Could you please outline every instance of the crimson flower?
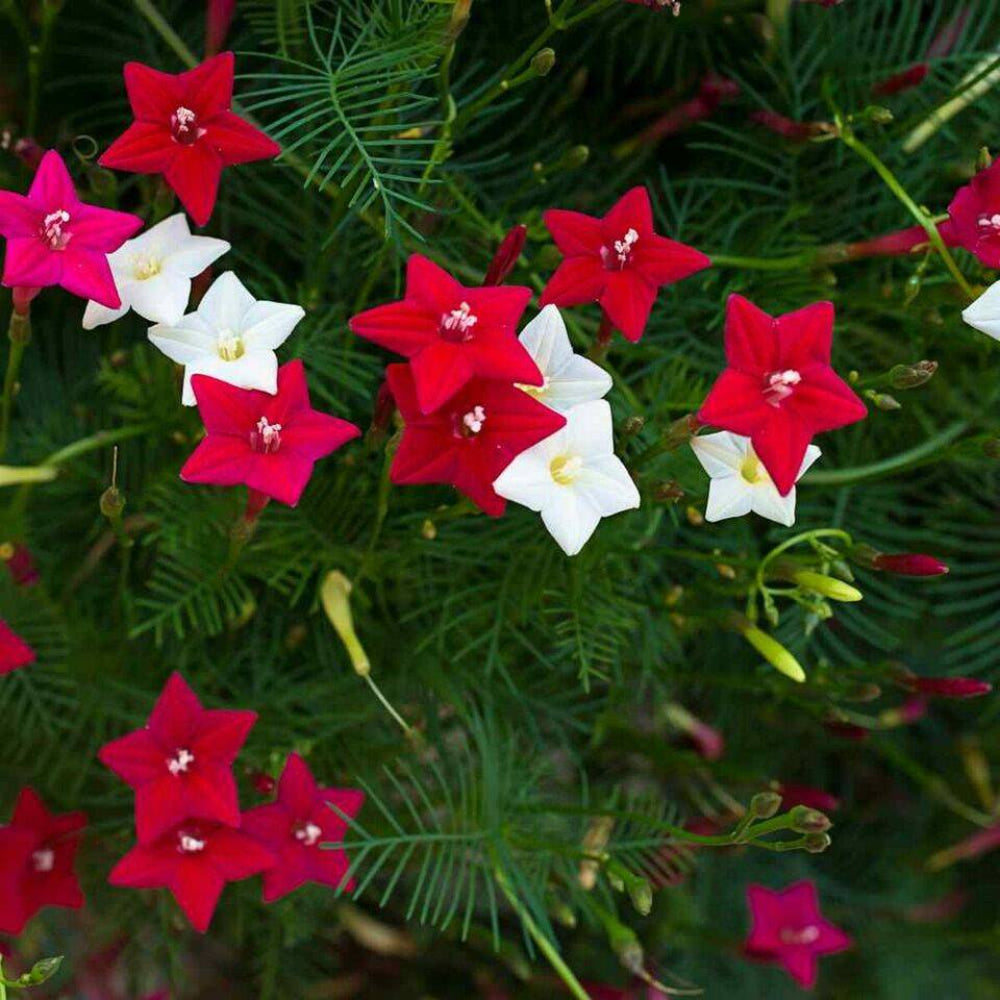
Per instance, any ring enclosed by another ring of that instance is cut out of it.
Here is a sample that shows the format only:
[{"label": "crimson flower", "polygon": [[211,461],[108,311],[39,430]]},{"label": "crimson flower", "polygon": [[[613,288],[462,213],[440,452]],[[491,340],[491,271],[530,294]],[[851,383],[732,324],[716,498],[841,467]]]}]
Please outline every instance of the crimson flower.
[{"label": "crimson flower", "polygon": [[203,934],[208,929],[224,885],[250,877],[267,869],[274,864],[274,856],[260,843],[245,833],[223,825],[187,819],[148,844],[137,844],[116,864],[109,877],[109,883],[119,887],[146,889],[165,888],[169,889],[195,929]]},{"label": "crimson flower", "polygon": [[34,662],[36,658],[36,652],[2,620],[0,620],[0,676],[7,674],[24,667]]},{"label": "crimson flower", "polygon": [[276,802],[253,808],[243,815],[242,829],[265,845],[276,856],[277,864],[265,872],[263,878],[263,900],[270,903],[290,893],[308,881],[336,888],[353,889],[353,880],[343,883],[350,864],[343,849],[329,849],[323,845],[340,844],[348,827],[346,822],[330,808],[330,802],[345,815],[353,818],[362,806],[365,796],[361,790],[319,787],[302,757],[293,752],[288,758],[279,782]]},{"label": "crimson flower", "polygon": [[351,331],[377,344],[410,358],[421,412],[429,414],[444,404],[474,377],[538,385],[544,381],[536,365],[517,337],[517,324],[531,296],[531,289],[517,286],[475,288],[463,286],[437,265],[417,253],[408,258],[405,299],[370,309],[350,319]]},{"label": "crimson flower", "polygon": [[7,191],[0,191],[0,234],[8,240],[2,282],[7,287],[35,290],[42,287],[57,285],[82,298],[95,300],[110,308],[119,308],[120,300],[107,258],[143,225],[137,215],[92,206],[79,199],[67,168],[57,151],[49,150],[43,157],[26,196]]},{"label": "crimson flower", "polygon": [[390,471],[391,481],[396,484],[446,483],[455,486],[490,516],[501,516],[507,502],[493,490],[493,482],[518,454],[561,429],[566,423],[565,417],[534,399],[520,388],[496,381],[473,379],[444,406],[432,414],[424,414],[418,402],[415,376],[410,365],[397,364],[387,367],[387,380],[406,426]]},{"label": "crimson flower", "polygon": [[754,449],[782,495],[787,495],[794,485],[807,449],[815,433],[838,428],[864,418],[868,413],[863,403],[830,366],[834,313],[832,303],[820,302],[778,317],[772,317],[741,296],[733,294],[727,304],[725,347],[728,366],[718,379],[698,413],[698,420],[750,438]]},{"label": "crimson flower", "polygon": [[782,965],[797,983],[810,990],[816,984],[818,956],[844,951],[852,946],[852,939],[839,928],[825,920],[820,913],[815,883],[804,879],[776,892],[759,885],[751,885],[746,892],[753,923],[745,947],[750,956]]},{"label": "crimson flower", "polygon": [[235,710],[206,710],[179,673],[172,674],[144,727],[103,746],[98,758],[136,791],[136,825],[139,842],[149,843],[188,818],[213,821],[235,827],[240,825],[239,803],[231,766],[256,720],[256,712]]},{"label": "crimson flower", "polygon": [[359,428],[349,422],[312,409],[302,361],[294,360],[278,369],[276,394],[243,389],[207,376],[193,375],[192,385],[207,434],[179,472],[186,482],[230,486],[245,483],[251,491],[295,507],[313,472],[313,464],[360,434]]},{"label": "crimson flower", "polygon": [[976,256],[981,263],[990,268],[1000,267],[1000,160],[973,176],[969,184],[959,188],[948,207],[949,219],[939,227],[944,240],[951,245],[959,245]]},{"label": "crimson flower", "polygon": [[597,300],[614,326],[629,340],[635,342],[641,338],[660,286],[678,281],[709,266],[711,260],[698,250],[654,233],[651,206],[647,190],[640,186],[629,190],[601,219],[576,212],[554,209],[545,212],[544,221],[564,258],[543,291],[540,305],[572,306]]},{"label": "crimson flower", "polygon": [[223,167],[277,156],[281,150],[273,140],[231,111],[235,59],[230,51],[212,57],[191,70],[176,75],[164,73],[135,61],[124,64],[125,85],[135,121],[104,153],[99,161],[102,166],[131,172],[162,175],[197,224],[206,225],[213,211]]},{"label": "crimson flower", "polygon": [[86,816],[80,812],[58,815],[51,814],[37,794],[29,787],[20,791],[10,825],[0,828],[0,932],[19,935],[25,924],[45,906],[79,909],[85,902],[74,869],[81,832],[86,825]]}]

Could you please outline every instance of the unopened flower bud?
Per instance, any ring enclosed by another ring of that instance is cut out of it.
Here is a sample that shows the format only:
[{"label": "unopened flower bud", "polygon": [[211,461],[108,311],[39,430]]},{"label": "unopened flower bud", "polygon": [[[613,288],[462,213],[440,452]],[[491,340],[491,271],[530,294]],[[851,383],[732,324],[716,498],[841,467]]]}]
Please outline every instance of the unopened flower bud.
[{"label": "unopened flower bud", "polygon": [[105,490],[102,494],[99,501],[99,507],[102,515],[111,521],[116,521],[120,519],[126,504],[125,499],[117,487],[112,485]]},{"label": "unopened flower bud", "polygon": [[642,431],[645,425],[645,419],[640,415],[632,415],[627,417],[622,426],[622,435],[628,437],[634,436]]},{"label": "unopened flower bud", "polygon": [[793,655],[787,649],[771,636],[754,626],[748,623],[741,630],[744,637],[769,663],[790,679],[800,683],[805,681],[806,677],[804,670]]},{"label": "unopened flower bud", "polygon": [[577,145],[570,148],[567,152],[564,158],[564,162],[567,168],[570,169],[581,167],[588,161],[590,154],[589,146],[583,145]]},{"label": "unopened flower bud", "polygon": [[832,822],[823,812],[803,805],[797,805],[789,813],[791,829],[799,833],[821,833],[827,831],[832,826]]},{"label": "unopened flower bud", "polygon": [[490,264],[483,282],[484,286],[501,285],[516,265],[525,243],[528,231],[526,226],[519,224],[511,228],[504,237]]},{"label": "unopened flower bud", "polygon": [[687,443],[700,427],[700,423],[695,414],[689,413],[671,423],[663,435],[662,443],[665,450],[672,451]]},{"label": "unopened flower bud", "polygon": [[328,573],[321,584],[320,595],[325,613],[345,646],[354,669],[359,676],[367,677],[371,669],[369,660],[355,632],[350,601],[352,586],[347,577],[341,572],[335,570]]},{"label": "unopened flower bud", "polygon": [[966,677],[921,677],[912,675],[901,678],[901,683],[910,690],[920,695],[952,699],[965,699],[982,696],[992,691],[992,685],[988,682]]},{"label": "unopened flower bud", "polygon": [[927,554],[914,553],[894,554],[877,553],[872,561],[871,568],[899,575],[914,576],[937,576],[947,574],[949,567],[935,557]]},{"label": "unopened flower bud", "polygon": [[551,48],[546,47],[540,50],[532,59],[530,65],[535,74],[540,77],[546,76],[550,72],[554,66],[556,61],[556,52]]},{"label": "unopened flower bud", "polygon": [[653,498],[657,501],[667,503],[676,503],[685,497],[685,492],[676,480],[667,480],[656,485],[653,490]]},{"label": "unopened flower bud", "polygon": [[889,412],[901,409],[901,404],[892,395],[870,391],[865,394],[875,407],[883,411]]},{"label": "unopened flower bud", "polygon": [[793,580],[802,587],[820,594],[828,599],[844,602],[856,602],[863,600],[863,595],[858,589],[843,581],[833,577],[807,570],[799,570],[792,574]]},{"label": "unopened flower bud", "polygon": [[762,792],[753,796],[749,804],[749,811],[752,816],[758,819],[769,819],[776,815],[782,805],[782,796],[775,792]]},{"label": "unopened flower bud", "polygon": [[909,698],[897,707],[881,712],[878,717],[880,724],[887,729],[912,724],[923,718],[927,712],[927,702],[919,696],[914,696]]},{"label": "unopened flower bud", "polygon": [[421,535],[425,540],[432,541],[437,537],[437,530],[435,522],[429,518],[424,520],[421,526]]},{"label": "unopened flower bud", "polygon": [[978,150],[976,165],[977,171],[982,171],[987,169],[992,165],[993,159],[989,150],[985,145]]},{"label": "unopened flower bud", "polygon": [[695,527],[701,527],[704,523],[704,516],[697,508],[689,505],[685,511],[685,515],[689,523]]},{"label": "unopened flower bud", "polygon": [[938,369],[937,361],[924,360],[910,365],[899,364],[890,369],[889,380],[891,387],[897,390],[906,390],[916,388],[925,384],[931,379]]},{"label": "unopened flower bud", "polygon": [[803,845],[804,849],[810,853],[822,853],[828,849],[831,845],[832,841],[829,835],[823,831],[806,834]]},{"label": "unopened flower bud", "polygon": [[37,961],[29,972],[22,974],[17,981],[17,986],[28,987],[42,984],[49,980],[59,969],[63,960],[62,955]]},{"label": "unopened flower bud", "polygon": [[648,880],[636,877],[627,883],[628,894],[634,908],[642,916],[646,916],[651,912],[653,899],[652,889]]},{"label": "unopened flower bud", "polygon": [[869,105],[862,114],[865,118],[874,124],[881,125],[886,125],[890,123],[894,120],[894,116],[891,110],[887,107],[875,105]]}]

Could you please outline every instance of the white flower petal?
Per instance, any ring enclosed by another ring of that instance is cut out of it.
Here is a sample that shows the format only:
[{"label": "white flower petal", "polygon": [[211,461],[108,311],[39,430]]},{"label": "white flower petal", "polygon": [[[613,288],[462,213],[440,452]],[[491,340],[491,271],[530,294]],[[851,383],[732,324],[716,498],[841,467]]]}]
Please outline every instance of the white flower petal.
[{"label": "white flower petal", "polygon": [[810,444],[807,448],[803,460],[803,462],[797,475],[796,480],[800,479],[811,466],[821,457],[822,453],[819,447]]},{"label": "white flower petal", "polygon": [[552,478],[550,470],[550,459],[543,449],[536,445],[519,454],[492,484],[495,490],[500,496],[538,512],[544,507],[555,488],[559,488]]},{"label": "white flower petal", "polygon": [[740,477],[728,477],[713,479],[710,484],[705,517],[707,521],[712,522],[746,515],[753,509],[752,486]]},{"label": "white flower petal", "polygon": [[188,364],[202,358],[216,356],[215,337],[207,328],[203,320],[196,314],[188,314],[175,325],[158,324],[150,328],[147,335],[151,343],[172,360],[180,364]]},{"label": "white flower petal", "polygon": [[88,302],[83,316],[82,325],[84,329],[91,330],[98,326],[105,325],[114,321],[126,314],[130,308],[123,298],[121,306],[117,309],[108,308],[92,300]]},{"label": "white flower petal", "polygon": [[519,337],[521,343],[532,357],[539,369],[544,375],[554,372],[571,357],[573,353],[564,322],[556,305],[551,304],[544,307],[534,319],[526,325]]},{"label": "white flower petal", "polygon": [[738,473],[746,457],[749,444],[749,438],[723,431],[721,432],[693,437],[690,442],[692,448],[701,465],[711,478],[731,475],[734,471]]},{"label": "white flower petal", "polygon": [[219,276],[208,290],[201,302],[197,311],[208,323],[218,331],[228,330],[233,331],[240,329],[243,316],[255,303],[255,299],[233,272],[229,271]]},{"label": "white flower petal", "polygon": [[564,429],[568,450],[584,459],[613,454],[613,436],[612,415],[610,405],[604,400],[594,400],[576,406],[566,414],[567,423]]},{"label": "white flower petal", "polygon": [[962,318],[970,326],[1000,341],[1000,282],[996,282],[962,312]]},{"label": "white flower petal", "polygon": [[601,518],[600,513],[587,500],[572,489],[565,489],[553,495],[541,512],[544,525],[558,544],[568,556],[576,555],[592,535]]},{"label": "white flower petal", "polygon": [[126,296],[131,306],[139,315],[152,322],[172,325],[178,323],[184,314],[190,294],[191,284],[190,279],[162,272],[144,280],[131,282],[123,296],[123,302]]},{"label": "white flower petal", "polygon": [[624,464],[614,454],[599,456],[589,459],[570,487],[587,498],[593,507],[603,516],[610,516],[624,510],[637,508],[640,504],[640,495]]},{"label": "white flower petal", "polygon": [[163,261],[163,270],[168,273],[187,278],[194,278],[232,248],[226,240],[199,236],[190,236],[185,240],[173,246],[168,246]]},{"label": "white flower petal", "polygon": [[191,384],[191,376],[198,374],[203,374],[235,386],[246,389],[254,389],[273,394],[277,392],[277,359],[273,351],[249,352],[234,361],[226,361],[218,357],[201,357],[186,366],[182,404],[187,405],[195,405],[196,401]]},{"label": "white flower petal", "polygon": [[751,492],[749,498],[751,502],[753,511],[760,516],[788,527],[792,526],[795,522],[796,488],[792,488],[786,497],[782,497],[772,482],[758,484]]},{"label": "white flower petal", "polygon": [[274,350],[286,340],[306,312],[301,306],[267,301],[258,301],[251,306],[244,316],[239,331],[248,351],[269,349]]},{"label": "white flower petal", "polygon": [[556,373],[547,376],[549,380],[544,390],[538,393],[538,398],[547,405],[561,412],[566,412],[575,406],[603,398],[612,387],[613,381],[609,373],[587,358],[573,354]]}]

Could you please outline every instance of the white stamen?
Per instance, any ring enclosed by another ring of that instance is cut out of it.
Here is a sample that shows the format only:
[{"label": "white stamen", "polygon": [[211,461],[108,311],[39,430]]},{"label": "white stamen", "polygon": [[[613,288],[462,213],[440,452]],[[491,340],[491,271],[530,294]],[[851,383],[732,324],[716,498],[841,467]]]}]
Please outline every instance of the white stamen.
[{"label": "white stamen", "polygon": [[308,847],[315,846],[323,832],[321,828],[316,823],[308,822],[296,829],[294,835],[296,839]]},{"label": "white stamen", "polygon": [[639,238],[638,232],[633,228],[629,228],[622,239],[614,241],[613,251],[605,246],[600,247],[602,260],[606,266],[610,263],[616,263],[619,269],[623,268],[630,260],[633,248]]},{"label": "white stamen", "polygon": [[473,410],[466,413],[462,419],[463,425],[473,434],[478,434],[482,428],[486,418],[485,409],[480,405],[476,405]]},{"label": "white stamen", "polygon": [[51,872],[54,867],[54,862],[55,858],[53,850],[46,848],[35,851],[32,855],[32,859],[34,870],[41,873]]},{"label": "white stamen", "polygon": [[182,773],[187,773],[189,767],[195,760],[194,755],[188,750],[180,747],[176,752],[175,756],[167,759],[167,765],[168,769],[172,775],[176,776]]},{"label": "white stamen", "polygon": [[281,443],[281,437],[282,425],[278,423],[272,424],[263,415],[257,422],[255,431],[251,436],[251,445],[256,450],[268,454],[277,452]]},{"label": "white stamen", "polygon": [[63,230],[71,217],[69,213],[63,209],[59,209],[48,214],[43,218],[42,235],[53,250],[63,250],[71,238],[72,234]]},{"label": "white stamen", "polygon": [[162,269],[162,262],[157,258],[140,255],[136,255],[132,260],[132,266],[133,276],[135,280],[144,281],[159,274]]},{"label": "white stamen", "polygon": [[782,401],[792,395],[794,386],[798,385],[801,381],[801,376],[799,372],[794,370],[787,370],[771,373],[767,378],[767,384],[764,390],[765,400],[774,407],[778,407]]},{"label": "white stamen", "polygon": [[992,215],[981,215],[978,219],[978,224],[980,227],[985,229],[1000,230],[1000,213],[996,213]]},{"label": "white stamen", "polygon": [[790,928],[783,928],[780,933],[780,937],[783,943],[794,945],[807,945],[815,943],[820,936],[819,928],[814,925],[809,925],[800,929]]},{"label": "white stamen", "polygon": [[206,845],[206,841],[195,837],[187,833],[181,832],[178,836],[178,850],[182,853],[196,853],[202,851]]},{"label": "white stamen", "polygon": [[441,326],[442,330],[452,333],[468,334],[478,321],[478,317],[471,313],[471,308],[468,302],[462,301],[459,308],[444,314],[441,319]]},{"label": "white stamen", "polygon": [[179,105],[171,116],[170,122],[174,140],[184,144],[190,144],[205,134],[205,129],[197,125],[197,115],[193,110]]}]

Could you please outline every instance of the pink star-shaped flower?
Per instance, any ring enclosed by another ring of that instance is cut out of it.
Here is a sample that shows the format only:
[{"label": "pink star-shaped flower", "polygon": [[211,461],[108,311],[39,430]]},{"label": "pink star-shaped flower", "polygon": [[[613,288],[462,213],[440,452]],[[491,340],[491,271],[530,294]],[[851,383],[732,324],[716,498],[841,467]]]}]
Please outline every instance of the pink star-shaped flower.
[{"label": "pink star-shaped flower", "polygon": [[235,710],[206,710],[178,672],[173,674],[162,692],[145,727],[104,745],[98,758],[136,791],[136,825],[139,842],[148,844],[185,819],[201,819],[239,827],[240,817],[236,784],[232,772],[233,763],[257,717],[256,712]]},{"label": "pink star-shaped flower", "polygon": [[244,832],[221,825],[187,819],[148,844],[138,844],[119,861],[109,876],[109,883],[119,887],[145,889],[168,888],[195,929],[203,934],[208,929],[225,883],[246,879],[267,869],[275,862],[273,855],[262,845]]},{"label": "pink star-shaped flower", "polygon": [[6,190],[0,192],[0,233],[7,241],[2,284],[7,287],[29,289],[58,285],[84,299],[92,299],[110,308],[119,308],[120,300],[107,258],[143,225],[137,215],[92,206],[80,200],[65,164],[57,152],[50,150],[43,157],[26,197]]},{"label": "pink star-shaped flower", "polygon": [[[263,874],[263,898],[268,904],[290,893],[308,881],[339,888],[349,868],[349,859],[344,851],[323,846],[342,842],[348,824],[330,808],[330,802],[347,816],[353,818],[362,806],[365,796],[359,789],[319,788],[305,761],[293,752],[288,758],[279,782],[276,802],[248,810],[243,817],[242,829],[263,843],[277,857],[277,863]],[[353,880],[344,885],[345,890],[353,887]]]},{"label": "pink star-shaped flower", "polygon": [[541,305],[571,306],[597,301],[614,325],[630,341],[638,341],[642,336],[659,289],[663,285],[676,282],[711,265],[711,260],[697,249],[655,234],[649,196],[645,187],[636,187],[627,192],[601,219],[572,211],[552,209],[544,213],[544,222],[565,258],[548,282],[541,297]]},{"label": "pink star-shaped flower", "polygon": [[80,812],[58,815],[50,813],[38,795],[30,788],[23,788],[19,794],[10,825],[0,828],[0,932],[18,936],[28,921],[45,906],[80,909],[84,900],[75,871],[75,863],[81,832],[86,825],[86,816]]},{"label": "pink star-shaped flower", "polygon": [[207,434],[179,472],[185,482],[230,486],[244,483],[253,491],[295,507],[312,474],[314,463],[361,434],[359,428],[347,421],[316,411],[311,406],[303,363],[297,359],[278,369],[276,395],[239,388],[208,376],[194,375],[191,382]]},{"label": "pink star-shaped flower", "polygon": [[125,85],[135,121],[100,157],[101,166],[140,173],[162,175],[197,224],[206,225],[214,208],[223,167],[277,156],[281,150],[277,143],[231,111],[235,56],[226,51],[179,75],[166,74],[137,62],[126,63],[124,70]]},{"label": "pink star-shaped flower", "polygon": [[405,299],[368,310],[351,318],[350,328],[359,335],[410,359],[421,412],[429,414],[443,405],[474,377],[540,386],[543,380],[536,364],[517,338],[517,324],[531,296],[531,289],[516,286],[466,287],[425,257],[415,254],[408,261]]},{"label": "pink star-shaped flower", "polygon": [[565,417],[534,399],[520,388],[497,381],[472,379],[441,408],[430,414],[423,413],[418,403],[415,379],[410,364],[395,364],[387,367],[387,381],[406,426],[390,471],[391,481],[396,484],[448,483],[461,491],[490,516],[501,516],[507,503],[493,488],[494,481],[518,454],[559,430],[566,424]]},{"label": "pink star-shaped flower", "polygon": [[975,255],[981,263],[990,268],[1000,267],[1000,161],[995,161],[992,165],[977,173],[969,183],[959,188],[948,207],[949,218],[939,226],[942,236],[949,245],[958,245]]},{"label": "pink star-shaped flower", "polygon": [[36,658],[35,651],[3,621],[0,619],[0,676],[10,673],[17,669],[22,668],[34,662]]},{"label": "pink star-shaped flower", "polygon": [[833,304],[822,301],[778,317],[772,317],[741,296],[733,294],[727,302],[725,345],[728,368],[720,375],[698,413],[699,421],[751,438],[752,446],[782,495],[788,494],[795,484],[807,447],[816,433],[841,427],[867,417],[867,407],[830,366],[834,316]]},{"label": "pink star-shaped flower", "polygon": [[748,886],[747,899],[753,923],[746,943],[746,951],[755,958],[781,964],[797,983],[810,990],[816,984],[819,956],[844,951],[852,946],[852,939],[839,928],[825,920],[820,913],[815,883],[805,879],[776,892],[760,885]]}]

